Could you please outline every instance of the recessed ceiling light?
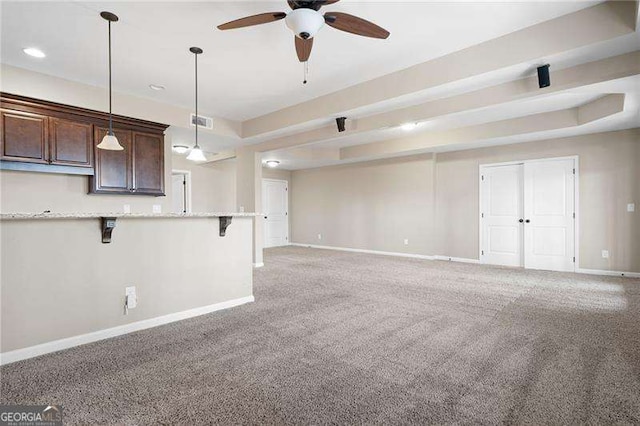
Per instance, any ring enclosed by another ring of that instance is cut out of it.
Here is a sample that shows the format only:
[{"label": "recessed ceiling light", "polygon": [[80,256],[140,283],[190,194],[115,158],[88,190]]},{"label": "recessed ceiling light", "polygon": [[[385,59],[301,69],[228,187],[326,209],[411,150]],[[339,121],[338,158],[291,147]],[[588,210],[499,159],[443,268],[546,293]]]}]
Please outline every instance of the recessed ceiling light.
[{"label": "recessed ceiling light", "polygon": [[172,150],[173,148],[173,151],[179,154],[183,154],[187,152],[189,149],[189,147],[185,145],[173,145]]},{"label": "recessed ceiling light", "polygon": [[160,91],[165,90],[165,86],[156,84],[151,84],[150,83],[149,88],[156,91]]},{"label": "recessed ceiling light", "polygon": [[38,58],[42,58],[47,57],[45,53],[39,49],[34,47],[30,47],[28,48],[24,48],[23,51],[26,54],[30,56]]},{"label": "recessed ceiling light", "polygon": [[418,123],[414,122],[410,122],[401,125],[400,128],[405,131],[410,131],[415,129],[418,125]]},{"label": "recessed ceiling light", "polygon": [[266,165],[271,168],[273,168],[277,167],[280,163],[279,161],[275,160],[268,160],[267,162],[266,160]]}]

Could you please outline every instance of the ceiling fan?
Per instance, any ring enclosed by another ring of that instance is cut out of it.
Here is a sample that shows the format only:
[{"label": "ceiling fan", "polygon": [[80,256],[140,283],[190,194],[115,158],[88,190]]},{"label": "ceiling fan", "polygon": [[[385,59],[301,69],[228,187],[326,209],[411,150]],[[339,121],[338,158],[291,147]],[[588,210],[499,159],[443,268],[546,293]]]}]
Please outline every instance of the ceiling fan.
[{"label": "ceiling fan", "polygon": [[330,26],[339,30],[358,35],[375,38],[386,39],[391,34],[386,30],[366,20],[349,14],[338,12],[327,12],[323,15],[318,10],[323,6],[336,3],[340,0],[288,0],[288,4],[292,10],[288,13],[282,12],[269,12],[238,19],[218,26],[219,30],[227,30],[269,23],[284,19],[287,27],[295,33],[295,46],[299,62],[305,62],[309,59],[313,44],[313,38],[325,23]]}]

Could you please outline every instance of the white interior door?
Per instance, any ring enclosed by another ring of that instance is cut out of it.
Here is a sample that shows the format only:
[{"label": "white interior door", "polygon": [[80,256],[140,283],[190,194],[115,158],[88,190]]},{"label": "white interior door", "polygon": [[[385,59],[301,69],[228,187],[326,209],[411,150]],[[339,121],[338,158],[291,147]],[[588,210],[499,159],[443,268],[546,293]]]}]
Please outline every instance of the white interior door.
[{"label": "white interior door", "polygon": [[482,237],[481,258],[483,263],[510,266],[523,266],[523,225],[520,221],[523,217],[523,164],[490,167],[483,169],[481,179],[481,196],[482,204],[481,209]]},{"label": "white interior door", "polygon": [[525,263],[525,268],[563,271],[575,271],[575,202],[574,198],[575,178],[575,165],[573,159],[550,160],[527,162],[524,169],[525,201],[524,219]]},{"label": "white interior door", "polygon": [[172,174],[172,213],[187,213],[186,198],[186,176],[183,174]]},{"label": "white interior door", "polygon": [[288,233],[289,228],[288,219],[288,185],[287,181],[263,179],[263,210],[266,216],[264,228],[264,248],[282,246],[289,244]]}]

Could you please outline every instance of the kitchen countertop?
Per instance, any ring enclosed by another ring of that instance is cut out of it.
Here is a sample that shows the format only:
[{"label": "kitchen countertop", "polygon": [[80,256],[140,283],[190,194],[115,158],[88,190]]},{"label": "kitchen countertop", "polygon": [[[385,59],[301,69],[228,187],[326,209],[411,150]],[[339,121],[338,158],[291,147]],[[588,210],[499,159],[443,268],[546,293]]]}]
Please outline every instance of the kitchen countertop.
[{"label": "kitchen countertop", "polygon": [[151,219],[184,218],[203,218],[226,217],[250,217],[263,216],[259,213],[239,212],[214,212],[192,213],[179,214],[175,213],[82,213],[4,213],[0,214],[0,220],[35,220],[58,219],[95,219],[105,217],[109,217],[127,219],[134,219],[147,218]]}]

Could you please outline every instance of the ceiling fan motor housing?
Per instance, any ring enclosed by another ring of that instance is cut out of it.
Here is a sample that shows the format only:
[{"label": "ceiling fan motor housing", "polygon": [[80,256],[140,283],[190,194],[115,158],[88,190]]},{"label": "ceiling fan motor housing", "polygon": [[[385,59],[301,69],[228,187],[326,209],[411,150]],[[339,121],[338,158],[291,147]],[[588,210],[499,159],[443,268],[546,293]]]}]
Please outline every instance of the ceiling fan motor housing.
[{"label": "ceiling fan motor housing", "polygon": [[293,31],[295,35],[304,40],[311,38],[313,38],[324,24],[325,22],[323,15],[316,10],[305,8],[299,8],[288,13],[285,20],[287,27]]}]

